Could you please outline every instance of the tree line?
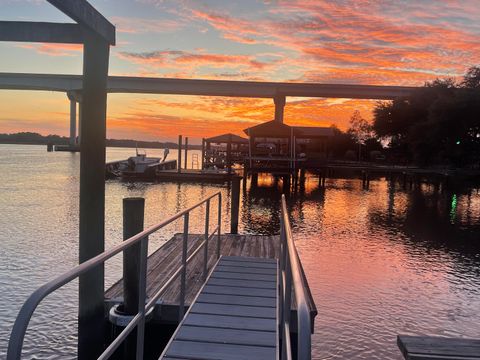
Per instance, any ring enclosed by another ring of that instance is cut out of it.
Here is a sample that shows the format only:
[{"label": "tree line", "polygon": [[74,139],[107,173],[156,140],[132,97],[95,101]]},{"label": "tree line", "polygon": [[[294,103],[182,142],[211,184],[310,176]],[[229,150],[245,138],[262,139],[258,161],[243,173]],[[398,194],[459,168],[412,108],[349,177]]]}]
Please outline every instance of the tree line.
[{"label": "tree line", "polygon": [[367,161],[371,151],[381,151],[386,154],[391,162],[424,166],[444,165],[457,167],[478,166],[480,159],[480,67],[476,66],[470,68],[459,82],[452,78],[438,79],[427,83],[409,96],[401,97],[391,101],[381,101],[376,104],[373,111],[373,122],[371,123],[362,118],[359,112],[355,111],[350,122],[350,128],[345,132],[335,129],[336,136],[332,144],[334,155],[338,156],[357,148],[357,158]]},{"label": "tree line", "polygon": [[[56,135],[48,135],[44,136],[34,132],[18,132],[20,133],[6,134],[0,134],[0,144],[18,144],[41,145],[53,144],[54,145],[69,145],[69,138],[67,137]],[[178,144],[171,142],[144,141],[140,141],[128,139],[106,139],[106,146],[112,147],[143,148],[161,148],[178,149]],[[190,149],[201,149],[201,145],[188,144]]]}]

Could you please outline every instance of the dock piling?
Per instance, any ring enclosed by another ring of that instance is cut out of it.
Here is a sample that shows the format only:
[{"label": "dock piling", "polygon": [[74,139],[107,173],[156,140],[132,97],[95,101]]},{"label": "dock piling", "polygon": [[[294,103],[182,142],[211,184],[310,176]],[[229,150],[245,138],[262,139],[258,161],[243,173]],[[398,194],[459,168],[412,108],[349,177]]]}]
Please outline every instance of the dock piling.
[{"label": "dock piling", "polygon": [[178,155],[177,168],[177,172],[180,173],[181,171],[181,165],[182,153],[181,155],[182,147],[182,135],[179,135],[178,140]]},{"label": "dock piling", "polygon": [[[134,315],[138,312],[139,285],[138,278],[139,280],[140,260],[141,252],[140,243],[139,243],[125,250],[123,261],[124,295],[124,312],[129,315]],[[144,208],[145,202],[144,198],[136,197],[132,197],[123,199],[123,239],[125,240],[135,235],[143,230],[144,224]]]},{"label": "dock piling", "polygon": [[[129,248],[124,251],[123,262],[123,293],[124,297],[123,306],[123,314],[132,316],[136,314],[139,309],[139,301],[142,284],[140,284],[141,274],[141,268],[142,244],[138,243]],[[132,197],[123,199],[123,239],[126,240],[142,231],[144,227],[144,206],[145,202],[144,198],[136,197]],[[126,358],[134,358],[137,350],[136,329],[130,334],[125,343],[124,354]],[[147,251],[144,252],[145,259],[147,255]],[[142,265],[145,268],[146,264]],[[143,283],[143,288],[146,286]]]},{"label": "dock piling", "polygon": [[184,169],[187,169],[188,161],[187,152],[188,154],[188,137],[185,137],[184,154]]},{"label": "dock piling", "polygon": [[238,232],[239,205],[240,191],[240,182],[241,178],[237,176],[232,178],[231,197],[231,221],[230,234],[237,234]]}]

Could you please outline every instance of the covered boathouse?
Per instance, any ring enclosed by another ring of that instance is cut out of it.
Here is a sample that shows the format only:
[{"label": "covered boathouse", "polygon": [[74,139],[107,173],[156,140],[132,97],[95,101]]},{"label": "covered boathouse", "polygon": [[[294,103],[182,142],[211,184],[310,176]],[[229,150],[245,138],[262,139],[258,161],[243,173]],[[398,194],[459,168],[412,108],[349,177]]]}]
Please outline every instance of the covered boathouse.
[{"label": "covered boathouse", "polygon": [[325,163],[327,159],[329,143],[334,134],[333,128],[327,127],[313,127],[291,126],[275,120],[272,120],[243,130],[248,137],[248,154],[245,159],[245,166],[251,171],[291,171],[301,168],[315,168]]}]

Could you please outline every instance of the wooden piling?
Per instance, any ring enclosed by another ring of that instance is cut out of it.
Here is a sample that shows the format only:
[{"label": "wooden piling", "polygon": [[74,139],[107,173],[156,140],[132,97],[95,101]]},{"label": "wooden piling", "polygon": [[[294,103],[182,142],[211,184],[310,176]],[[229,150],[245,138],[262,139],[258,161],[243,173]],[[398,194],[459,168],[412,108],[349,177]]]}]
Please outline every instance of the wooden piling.
[{"label": "wooden piling", "polygon": [[181,155],[182,149],[182,135],[179,135],[178,140],[178,155],[177,168],[177,172],[180,173],[181,171],[181,165],[182,153]]},{"label": "wooden piling", "polygon": [[[138,309],[139,285],[140,257],[140,242],[125,250],[123,260],[124,295],[124,312],[129,315],[133,315],[137,313]],[[125,240],[135,235],[143,230],[144,224],[144,206],[145,202],[144,198],[136,197],[123,199],[123,239]]]},{"label": "wooden piling", "polygon": [[202,153],[201,157],[202,155],[201,162],[201,168],[202,170],[205,169],[205,156],[206,158],[205,153],[206,149],[205,148],[205,138],[202,138]]},{"label": "wooden piling", "polygon": [[230,232],[232,234],[238,234],[239,211],[240,188],[240,182],[241,178],[238,176],[232,177],[231,190],[231,218],[230,225],[231,223]]},{"label": "wooden piling", "polygon": [[[124,251],[123,262],[123,293],[124,297],[123,308],[123,312],[127,315],[134,315],[138,312],[139,304],[139,294],[140,290],[139,285],[140,270],[141,244],[137,243]],[[144,206],[145,202],[144,198],[136,197],[123,199],[123,240],[126,240],[142,231],[144,226]],[[125,343],[124,352],[124,358],[134,358],[136,353],[136,329],[128,337]]]},{"label": "wooden piling", "polygon": [[187,157],[188,151],[188,137],[185,137],[184,154],[184,169],[187,169],[188,165],[188,155]]}]

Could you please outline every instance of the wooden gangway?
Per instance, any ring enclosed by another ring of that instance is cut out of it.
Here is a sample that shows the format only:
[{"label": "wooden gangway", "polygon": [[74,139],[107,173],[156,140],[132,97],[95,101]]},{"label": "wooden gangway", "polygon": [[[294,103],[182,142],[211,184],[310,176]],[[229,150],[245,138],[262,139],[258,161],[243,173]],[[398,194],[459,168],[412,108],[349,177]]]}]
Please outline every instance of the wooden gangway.
[{"label": "wooden gangway", "polygon": [[186,314],[163,353],[160,359],[168,359],[177,358],[188,359],[192,358],[205,360],[222,359],[228,360],[243,359],[261,360],[276,359],[278,355],[278,293],[277,289],[278,269],[278,260],[250,257],[222,256],[215,266],[211,274]]}]

